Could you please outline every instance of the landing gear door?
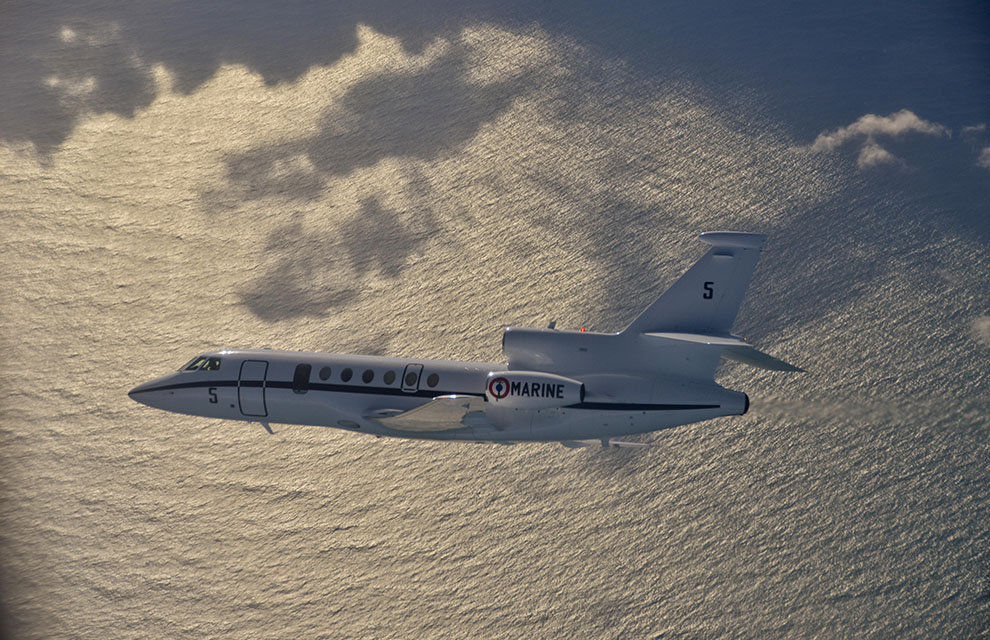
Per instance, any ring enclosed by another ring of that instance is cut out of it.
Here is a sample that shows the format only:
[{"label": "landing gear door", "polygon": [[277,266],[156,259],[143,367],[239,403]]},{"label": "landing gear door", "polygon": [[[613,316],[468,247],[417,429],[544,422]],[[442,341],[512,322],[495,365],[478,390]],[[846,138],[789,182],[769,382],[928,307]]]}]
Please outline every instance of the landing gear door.
[{"label": "landing gear door", "polygon": [[409,393],[414,393],[418,391],[418,387],[423,367],[421,364],[411,364],[406,366],[403,374],[402,383],[402,391]]},{"label": "landing gear door", "polygon": [[238,397],[241,413],[246,416],[259,417],[264,417],[268,416],[265,397],[265,383],[268,365],[268,361],[252,360],[245,360],[241,365],[238,387]]}]

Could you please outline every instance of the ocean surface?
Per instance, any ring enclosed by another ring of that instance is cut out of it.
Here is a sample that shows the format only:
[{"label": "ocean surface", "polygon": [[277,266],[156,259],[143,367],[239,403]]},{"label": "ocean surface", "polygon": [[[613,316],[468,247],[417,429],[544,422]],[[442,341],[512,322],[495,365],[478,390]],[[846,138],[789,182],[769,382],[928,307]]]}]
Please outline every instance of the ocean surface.
[{"label": "ocean surface", "polygon": [[[23,638],[987,638],[990,633],[990,22],[983,3],[636,3],[289,3],[87,2],[5,4],[0,27],[0,617],[4,636]],[[719,229],[765,232],[770,238],[735,329],[761,348],[809,371],[798,376],[725,363],[717,380],[753,399],[751,413],[649,434],[638,450],[565,449],[555,444],[451,444],[382,439],[332,429],[225,422],[158,412],[129,400],[126,391],[210,348],[260,347],[497,361],[504,324],[619,331],[705,251],[696,234]]]}]

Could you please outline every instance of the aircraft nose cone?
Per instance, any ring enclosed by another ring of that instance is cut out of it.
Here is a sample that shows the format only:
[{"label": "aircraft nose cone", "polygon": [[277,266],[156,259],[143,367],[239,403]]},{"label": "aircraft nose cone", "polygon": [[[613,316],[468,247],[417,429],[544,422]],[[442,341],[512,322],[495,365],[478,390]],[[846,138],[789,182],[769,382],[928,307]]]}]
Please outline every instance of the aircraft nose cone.
[{"label": "aircraft nose cone", "polygon": [[126,393],[132,400],[138,400],[135,396],[142,392],[148,390],[148,382],[143,382]]},{"label": "aircraft nose cone", "polygon": [[128,396],[133,400],[140,401],[140,395],[147,392],[153,388],[155,381],[150,381],[138,385],[133,388],[128,392]]},{"label": "aircraft nose cone", "polygon": [[172,376],[163,376],[140,384],[131,389],[128,393],[129,397],[137,402],[151,406],[151,402],[160,396],[161,387],[171,382]]}]

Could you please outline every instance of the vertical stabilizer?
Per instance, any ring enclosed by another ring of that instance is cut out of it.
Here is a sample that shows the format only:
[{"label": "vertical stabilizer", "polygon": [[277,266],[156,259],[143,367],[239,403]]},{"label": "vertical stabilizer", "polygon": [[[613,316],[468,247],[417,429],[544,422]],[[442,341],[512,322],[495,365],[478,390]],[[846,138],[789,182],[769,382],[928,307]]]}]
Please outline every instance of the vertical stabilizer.
[{"label": "vertical stabilizer", "polygon": [[762,234],[735,232],[708,232],[698,237],[712,248],[678,280],[624,330],[623,334],[665,331],[721,335],[729,335],[756,266],[766,236]]}]

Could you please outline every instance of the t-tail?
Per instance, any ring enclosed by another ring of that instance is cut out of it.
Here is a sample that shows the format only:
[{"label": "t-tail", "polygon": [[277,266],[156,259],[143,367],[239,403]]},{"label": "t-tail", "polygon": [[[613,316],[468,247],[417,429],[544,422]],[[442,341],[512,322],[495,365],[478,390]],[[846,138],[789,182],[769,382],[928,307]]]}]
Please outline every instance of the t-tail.
[{"label": "t-tail", "polygon": [[712,246],[708,252],[621,333],[627,336],[643,336],[653,340],[695,345],[724,357],[762,368],[783,371],[801,371],[803,370],[759,351],[743,340],[730,333],[753,274],[767,235],[741,232],[709,232],[699,235],[700,240]]}]

